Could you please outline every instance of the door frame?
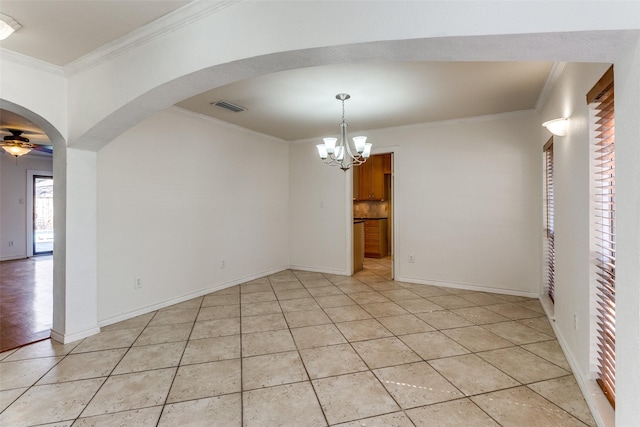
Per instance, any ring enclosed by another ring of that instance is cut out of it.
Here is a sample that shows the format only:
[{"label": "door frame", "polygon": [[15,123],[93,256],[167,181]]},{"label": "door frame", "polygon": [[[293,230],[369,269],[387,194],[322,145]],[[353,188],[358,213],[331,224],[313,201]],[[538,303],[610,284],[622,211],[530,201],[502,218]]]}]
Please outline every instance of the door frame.
[{"label": "door frame", "polygon": [[33,257],[34,255],[33,215],[34,203],[34,177],[38,176],[49,177],[53,178],[53,171],[31,170],[27,170],[27,191],[26,204],[27,246],[27,257]]},{"label": "door frame", "polygon": [[[392,153],[392,168],[391,181],[392,201],[390,213],[392,218],[391,225],[391,254],[392,258],[391,269],[393,280],[397,277],[398,267],[397,247],[398,225],[399,223],[397,218],[398,192],[398,162],[399,146],[390,146],[388,147],[374,148],[371,153],[372,155],[387,154]],[[348,247],[347,254],[347,269],[349,275],[353,275],[353,257],[354,253],[353,240],[353,169],[349,173],[349,179],[347,179],[347,197],[348,201],[347,206],[347,217],[349,226],[348,228],[349,232],[346,239]]]}]

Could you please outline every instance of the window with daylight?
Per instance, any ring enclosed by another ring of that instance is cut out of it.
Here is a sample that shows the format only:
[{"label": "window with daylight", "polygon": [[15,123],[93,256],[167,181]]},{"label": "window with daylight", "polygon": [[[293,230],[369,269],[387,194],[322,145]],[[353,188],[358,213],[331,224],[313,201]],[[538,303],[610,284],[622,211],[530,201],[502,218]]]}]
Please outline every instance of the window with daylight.
[{"label": "window with daylight", "polygon": [[546,214],[545,219],[546,243],[546,258],[547,280],[547,292],[551,300],[555,302],[555,261],[554,238],[554,194],[553,171],[553,137],[544,146],[543,150],[545,159],[545,206]]},{"label": "window with daylight", "polygon": [[587,102],[591,108],[593,129],[592,130],[595,159],[595,196],[596,208],[595,213],[596,247],[596,275],[595,279],[597,319],[596,328],[597,339],[596,346],[598,376],[597,381],[611,404],[615,408],[615,265],[616,239],[615,212],[615,142],[613,65],[607,71],[594,87],[587,95]]}]

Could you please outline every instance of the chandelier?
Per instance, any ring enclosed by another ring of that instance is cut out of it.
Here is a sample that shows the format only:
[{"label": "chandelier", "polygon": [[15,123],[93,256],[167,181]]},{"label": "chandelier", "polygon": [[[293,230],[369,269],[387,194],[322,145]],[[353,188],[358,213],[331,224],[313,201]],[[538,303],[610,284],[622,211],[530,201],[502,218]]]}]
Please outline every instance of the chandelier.
[{"label": "chandelier", "polygon": [[344,93],[340,93],[336,95],[336,99],[340,100],[342,104],[342,120],[340,124],[341,134],[339,144],[337,138],[331,137],[327,137],[323,138],[324,143],[316,146],[320,157],[325,163],[334,166],[339,166],[343,171],[347,171],[351,166],[357,166],[363,164],[370,157],[372,144],[366,142],[367,136],[359,136],[353,137],[353,149],[347,137],[347,125],[344,118],[344,104],[345,100],[349,99],[351,95]]},{"label": "chandelier", "polygon": [[21,136],[22,131],[13,129],[8,130],[13,134],[9,136],[5,136],[3,142],[0,143],[0,146],[8,153],[13,156],[18,157],[24,155],[28,153],[33,149],[34,145],[29,143],[29,139],[25,137]]}]

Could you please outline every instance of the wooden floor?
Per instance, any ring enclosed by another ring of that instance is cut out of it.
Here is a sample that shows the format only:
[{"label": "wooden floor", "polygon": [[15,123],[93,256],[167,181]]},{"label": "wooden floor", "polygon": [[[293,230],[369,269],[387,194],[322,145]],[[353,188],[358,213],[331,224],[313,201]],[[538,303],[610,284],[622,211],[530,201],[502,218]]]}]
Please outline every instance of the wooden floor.
[{"label": "wooden floor", "polygon": [[50,330],[52,326],[52,305],[53,257],[49,255],[19,260],[0,262],[0,352],[18,347],[50,337]]}]

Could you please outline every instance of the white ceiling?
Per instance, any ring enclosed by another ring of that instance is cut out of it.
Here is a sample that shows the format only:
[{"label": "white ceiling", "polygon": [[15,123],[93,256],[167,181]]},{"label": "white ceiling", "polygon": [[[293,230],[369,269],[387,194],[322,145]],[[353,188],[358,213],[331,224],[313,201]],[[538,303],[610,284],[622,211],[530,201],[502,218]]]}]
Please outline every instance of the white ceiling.
[{"label": "white ceiling", "polygon": [[0,0],[0,12],[13,18],[21,24],[22,28],[7,39],[0,43],[1,47],[56,65],[63,66],[110,42],[119,39],[132,31],[161,17],[188,3],[188,0],[107,0]]},{"label": "white ceiling", "polygon": [[[341,119],[341,103],[334,97],[343,91],[352,97],[345,102],[345,119],[351,132],[419,123],[454,119],[533,109],[544,86],[553,64],[549,62],[385,62],[332,65],[284,71],[237,82],[211,90],[176,104],[181,107],[289,141],[338,133]],[[247,111],[235,113],[209,104],[222,100],[244,107]]]},{"label": "white ceiling", "polygon": [[[350,132],[428,122],[534,109],[554,64],[548,62],[520,63],[490,62],[379,62],[346,64],[290,70],[241,81],[217,88],[178,103],[179,107],[187,109],[285,140],[293,140],[337,134],[341,115],[341,106],[335,95],[341,92],[349,93],[352,98],[345,102],[345,116]],[[0,12],[15,18],[24,27],[1,43],[0,47],[57,65],[64,66],[109,43],[127,36],[130,32],[179,8],[190,1],[158,0],[126,1],[58,0],[0,0]],[[248,111],[232,113],[209,104],[220,99],[245,107]],[[16,127],[15,118],[0,110],[0,128]],[[26,130],[34,124],[24,123]]]}]

